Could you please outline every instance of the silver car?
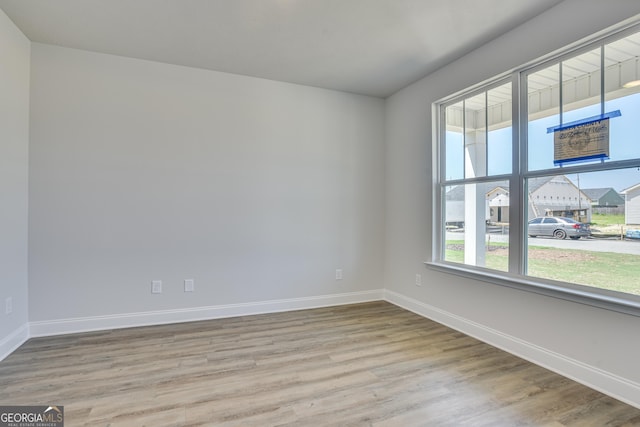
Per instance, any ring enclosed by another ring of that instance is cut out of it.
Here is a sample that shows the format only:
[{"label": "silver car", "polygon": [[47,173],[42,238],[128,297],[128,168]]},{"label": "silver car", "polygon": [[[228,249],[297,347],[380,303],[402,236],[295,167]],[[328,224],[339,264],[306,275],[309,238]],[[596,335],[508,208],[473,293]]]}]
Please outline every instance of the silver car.
[{"label": "silver car", "polygon": [[528,221],[528,233],[529,237],[544,236],[554,237],[560,239],[564,239],[568,237],[572,239],[578,239],[581,237],[587,237],[591,235],[591,233],[589,225],[576,221],[570,218],[562,217],[539,217]]}]

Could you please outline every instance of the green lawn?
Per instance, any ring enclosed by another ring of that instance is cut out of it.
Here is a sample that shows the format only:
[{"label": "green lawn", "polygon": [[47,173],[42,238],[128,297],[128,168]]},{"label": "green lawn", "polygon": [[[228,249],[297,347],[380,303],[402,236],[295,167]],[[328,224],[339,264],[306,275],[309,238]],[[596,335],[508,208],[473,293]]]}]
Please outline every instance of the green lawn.
[{"label": "green lawn", "polygon": [[604,214],[592,213],[591,223],[592,225],[601,226],[601,227],[615,225],[623,225],[625,222],[624,214]]},{"label": "green lawn", "polygon": [[[640,257],[636,255],[604,252],[597,252],[551,248],[531,245],[528,249],[528,275],[538,277],[568,282],[633,294],[640,295]],[[508,266],[506,245],[503,250],[490,250],[486,255],[486,267],[507,272]],[[448,241],[447,244],[455,249],[447,249],[445,255],[446,261],[464,263],[464,254],[462,248],[464,242],[454,242]]]}]

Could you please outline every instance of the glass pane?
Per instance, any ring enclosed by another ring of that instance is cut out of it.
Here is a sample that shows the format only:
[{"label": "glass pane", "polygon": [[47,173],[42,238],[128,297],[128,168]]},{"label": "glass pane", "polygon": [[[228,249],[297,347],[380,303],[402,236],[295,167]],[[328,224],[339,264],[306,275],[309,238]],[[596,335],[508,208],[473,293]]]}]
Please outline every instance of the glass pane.
[{"label": "glass pane", "polygon": [[462,179],[464,176],[464,161],[463,112],[463,102],[446,107],[445,114],[446,125],[445,144],[445,161],[444,180]]},{"label": "glass pane", "polygon": [[559,118],[560,89],[559,78],[560,80],[559,63],[550,67],[531,74],[527,76],[528,100],[528,170],[534,170],[549,169],[554,167],[553,161],[554,155],[553,134],[547,133],[547,129],[559,125],[560,117]]},{"label": "glass pane", "polygon": [[640,94],[636,93],[614,99],[606,102],[607,111],[614,111],[619,110],[622,116],[610,118],[609,131],[610,142],[609,144],[611,160],[626,160],[640,157],[640,147],[637,136],[638,120],[640,117]]},{"label": "glass pane", "polygon": [[[640,295],[640,196],[640,171],[636,168],[565,175],[529,179],[527,183],[528,200],[527,249],[527,275],[632,294]],[[556,218],[556,223],[545,221],[550,217]]]},{"label": "glass pane", "polygon": [[563,96],[562,101],[563,105],[562,120],[561,124],[565,124],[593,117],[601,114],[601,76],[600,71],[601,65],[600,48],[596,49],[566,60],[562,62],[562,92]]},{"label": "glass pane", "polygon": [[464,102],[464,124],[465,176],[465,178],[481,177],[487,175],[487,152],[486,129],[486,92],[473,97],[467,98]]},{"label": "glass pane", "polygon": [[605,112],[620,110],[621,116],[610,119],[610,160],[624,160],[640,157],[640,146],[637,142],[637,125],[640,114],[640,67],[639,63],[640,51],[640,33],[636,33],[605,46]]},{"label": "glass pane", "polygon": [[444,257],[446,261],[489,268],[508,272],[509,188],[507,180],[480,184],[469,184],[445,187],[445,220],[446,232]]},{"label": "glass pane", "polygon": [[509,83],[491,90],[487,92],[488,116],[487,122],[489,131],[487,137],[487,175],[492,175],[507,174],[512,172],[512,85],[510,81]]},{"label": "glass pane", "polygon": [[[562,134],[547,131],[551,128],[582,121],[589,122],[611,111],[603,110],[602,100],[601,49],[597,48],[583,54],[567,59],[556,65],[527,76],[529,113],[528,128],[528,170],[550,169],[559,166],[563,162],[570,165],[576,161],[603,161],[611,156],[608,137],[602,137],[615,123],[606,123],[605,131],[599,128],[600,123],[592,124],[587,130],[584,125],[565,130]],[[556,147],[554,143],[555,136],[562,143]],[[593,132],[597,124],[599,132]]]}]

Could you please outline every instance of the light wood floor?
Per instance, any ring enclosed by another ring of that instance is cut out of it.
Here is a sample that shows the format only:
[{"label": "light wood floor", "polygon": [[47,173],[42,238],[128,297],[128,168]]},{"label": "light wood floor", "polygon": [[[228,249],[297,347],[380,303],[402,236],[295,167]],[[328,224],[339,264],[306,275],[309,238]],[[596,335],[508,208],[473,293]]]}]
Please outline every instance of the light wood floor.
[{"label": "light wood floor", "polygon": [[0,405],[64,405],[66,426],[400,426],[640,426],[640,411],[606,396],[462,334],[384,302],[198,322],[31,339],[0,364]]}]

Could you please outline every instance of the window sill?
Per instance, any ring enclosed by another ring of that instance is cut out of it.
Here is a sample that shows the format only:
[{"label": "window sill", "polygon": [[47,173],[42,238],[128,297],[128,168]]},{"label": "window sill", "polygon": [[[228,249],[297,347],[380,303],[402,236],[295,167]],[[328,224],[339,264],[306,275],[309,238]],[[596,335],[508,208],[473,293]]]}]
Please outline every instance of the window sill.
[{"label": "window sill", "polygon": [[425,262],[426,266],[433,270],[463,277],[488,283],[543,295],[617,312],[640,317],[640,296],[623,294],[617,292],[537,278],[512,275],[508,273],[468,266],[460,264],[441,262]]}]

